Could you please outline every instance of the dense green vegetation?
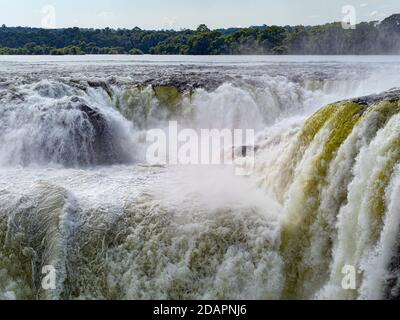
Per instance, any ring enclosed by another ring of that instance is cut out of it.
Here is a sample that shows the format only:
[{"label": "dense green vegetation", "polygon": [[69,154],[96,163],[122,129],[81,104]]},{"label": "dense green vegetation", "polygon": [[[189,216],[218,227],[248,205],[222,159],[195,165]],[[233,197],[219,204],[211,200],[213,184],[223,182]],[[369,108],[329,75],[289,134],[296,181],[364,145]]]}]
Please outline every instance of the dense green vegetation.
[{"label": "dense green vegetation", "polygon": [[51,30],[47,29],[20,27],[7,28],[4,24],[0,29],[0,54],[41,55],[116,54],[181,54],[204,55],[238,54],[400,54],[400,14],[395,14],[381,22],[365,22],[358,24],[355,30],[345,30],[340,23],[331,23],[323,25],[310,27],[304,26],[268,26],[211,30],[204,25],[200,25],[197,30],[187,30],[175,31],[171,30],[155,31],[148,31],[135,28],[131,30],[125,29],[86,29],[72,28]]}]

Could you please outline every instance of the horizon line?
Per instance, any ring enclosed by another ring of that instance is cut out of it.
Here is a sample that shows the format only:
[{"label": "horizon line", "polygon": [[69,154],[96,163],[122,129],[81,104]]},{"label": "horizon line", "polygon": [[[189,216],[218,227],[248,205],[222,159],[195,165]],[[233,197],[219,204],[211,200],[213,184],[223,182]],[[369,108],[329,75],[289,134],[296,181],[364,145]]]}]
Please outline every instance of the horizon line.
[{"label": "horizon line", "polygon": [[[168,29],[152,29],[142,28],[138,26],[135,26],[131,28],[125,27],[85,27],[73,26],[63,27],[49,28],[33,26],[9,26],[0,23],[1,26],[0,29],[5,27],[8,28],[28,28],[32,29],[53,30],[77,29],[86,30],[103,30],[107,29],[114,30],[133,30],[138,29],[141,31],[173,31],[177,32],[188,31],[196,31],[196,29],[188,28],[184,28],[176,29],[172,28]],[[287,24],[283,25],[273,24],[265,24],[245,26],[234,26],[226,27],[210,28],[209,27],[210,31],[214,31],[234,29],[245,29],[265,27],[271,27],[275,26],[284,28],[287,27],[312,27],[321,26],[329,24],[342,23],[342,21],[333,21],[317,24],[311,24],[307,25],[303,24],[293,24],[295,25]],[[380,23],[385,20],[391,17],[396,15],[400,15],[400,13],[393,13],[387,17],[380,20],[371,20],[357,21],[356,25],[363,23]],[[208,27],[207,24],[199,24],[199,26],[204,25]]]}]

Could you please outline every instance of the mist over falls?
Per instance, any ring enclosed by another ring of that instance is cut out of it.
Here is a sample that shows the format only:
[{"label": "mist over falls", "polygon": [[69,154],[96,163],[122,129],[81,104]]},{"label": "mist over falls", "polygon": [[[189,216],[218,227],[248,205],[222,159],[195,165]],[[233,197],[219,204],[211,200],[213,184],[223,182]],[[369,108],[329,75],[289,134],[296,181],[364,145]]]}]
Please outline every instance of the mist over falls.
[{"label": "mist over falls", "polygon": [[[282,61],[252,65],[229,64],[211,65],[205,63],[198,65],[101,62],[83,65],[78,62],[9,62],[1,64],[0,89],[0,299],[311,299],[397,299],[400,291],[399,240],[400,91],[393,87],[400,87],[400,62],[359,63],[352,61],[317,61]],[[174,119],[182,128],[205,129],[255,129],[257,133],[256,169],[250,177],[236,176],[230,166],[150,166],[145,162],[146,130],[166,127]],[[43,266],[53,265],[57,272],[56,290],[44,290],[41,285]],[[346,264],[359,270],[356,290],[344,290],[342,269]]]}]

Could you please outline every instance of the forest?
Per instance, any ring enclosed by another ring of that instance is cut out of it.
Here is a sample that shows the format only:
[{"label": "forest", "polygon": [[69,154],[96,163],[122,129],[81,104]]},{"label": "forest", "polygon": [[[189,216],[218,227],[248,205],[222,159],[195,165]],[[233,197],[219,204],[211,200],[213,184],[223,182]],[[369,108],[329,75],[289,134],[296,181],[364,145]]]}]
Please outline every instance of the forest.
[{"label": "forest", "polygon": [[319,55],[353,55],[400,54],[400,14],[395,14],[380,22],[364,22],[357,24],[355,29],[345,29],[340,22],[331,23],[315,26],[270,26],[266,25],[243,28],[234,28],[210,30],[205,24],[201,25],[195,30],[143,30],[137,27],[130,29],[85,29],[79,28],[49,29],[22,27],[8,27],[4,24],[0,28],[0,55],[73,55],[96,54],[149,54],[214,55],[258,54]]}]

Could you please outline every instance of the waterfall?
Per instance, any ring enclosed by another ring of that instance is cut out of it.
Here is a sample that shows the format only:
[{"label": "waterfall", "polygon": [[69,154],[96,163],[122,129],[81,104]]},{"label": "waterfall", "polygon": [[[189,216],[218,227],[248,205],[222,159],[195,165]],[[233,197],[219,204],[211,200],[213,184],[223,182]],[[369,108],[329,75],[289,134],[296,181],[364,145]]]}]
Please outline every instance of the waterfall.
[{"label": "waterfall", "polygon": [[[299,131],[287,148],[290,153],[281,155],[279,170],[284,170],[275,185],[279,186],[280,196],[285,216],[281,237],[281,252],[285,265],[285,288],[282,295],[287,298],[351,299],[360,298],[381,299],[385,297],[393,298],[397,295],[395,288],[399,278],[397,258],[397,239],[398,225],[390,226],[385,225],[400,215],[393,206],[393,187],[396,183],[396,173],[399,160],[399,91],[393,90],[382,96],[376,96],[331,104],[314,114]],[[343,269],[347,265],[354,266],[358,272],[358,286],[356,290],[347,291],[342,289]]]},{"label": "waterfall", "polygon": [[[310,64],[308,73],[296,64],[268,65],[236,69],[232,66],[200,67],[197,73],[178,66],[158,67],[144,65],[129,69],[125,66],[88,66],[82,71],[82,65],[47,65],[33,74],[25,64],[17,65],[15,74],[0,66],[4,74],[0,80],[0,299],[398,299],[400,295],[400,197],[400,90],[391,88],[399,85],[397,68],[388,73],[386,66],[370,70],[366,67],[349,65],[348,69],[325,63],[321,66]],[[167,128],[169,121],[177,121],[181,127],[194,129],[256,129],[255,170],[249,177],[236,176],[231,166],[150,166],[145,160],[147,130]],[[47,266],[55,269],[55,289],[43,289],[42,281]],[[354,268],[356,288],[343,288],[345,266]],[[119,76],[106,76],[110,70]],[[378,90],[385,93],[369,95]]]},{"label": "waterfall", "polygon": [[132,161],[134,153],[130,135],[129,123],[118,113],[111,108],[111,98],[104,92],[87,86],[84,90],[68,86],[64,82],[43,80],[38,83],[22,85],[8,88],[1,100],[0,119],[0,165],[44,165],[53,164],[67,166],[82,166],[123,163]]}]

